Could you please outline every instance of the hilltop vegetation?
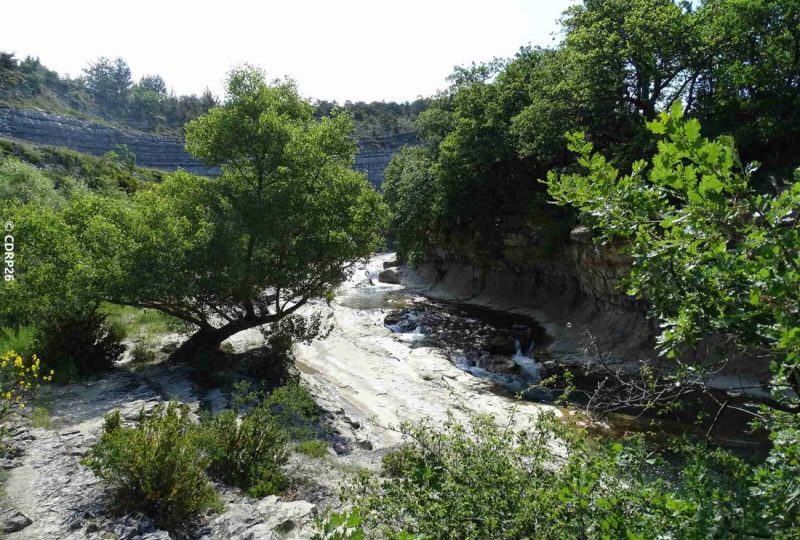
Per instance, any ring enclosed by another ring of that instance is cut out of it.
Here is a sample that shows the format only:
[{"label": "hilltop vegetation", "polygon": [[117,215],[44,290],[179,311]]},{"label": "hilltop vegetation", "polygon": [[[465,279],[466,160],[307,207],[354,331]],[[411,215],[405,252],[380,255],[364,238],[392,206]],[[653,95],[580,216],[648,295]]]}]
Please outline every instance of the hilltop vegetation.
[{"label": "hilltop vegetation", "polygon": [[[137,82],[133,81],[130,67],[123,58],[110,59],[102,57],[88,64],[80,76],[73,78],[62,76],[46,67],[38,58],[30,57],[18,60],[14,54],[0,51],[0,105],[25,108],[37,108],[45,111],[118,126],[165,134],[182,135],[186,123],[204,114],[211,108],[220,104],[220,100],[207,88],[199,95],[176,95],[160,75],[145,75]],[[342,104],[320,100],[314,104],[316,118],[330,116],[335,109],[343,109],[350,112],[354,120],[354,137],[363,138],[396,134],[410,131],[417,116],[427,106],[428,100],[418,99],[411,103],[377,102],[346,102]]]},{"label": "hilltop vegetation", "polygon": [[412,102],[399,103],[393,102],[352,102],[348,101],[341,105],[336,102],[320,101],[315,102],[315,116],[319,118],[324,116],[328,116],[337,108],[342,108],[352,115],[355,127],[354,134],[357,139],[361,139],[409,132],[414,130],[414,123],[420,113],[426,109],[431,100],[420,98]]},{"label": "hilltop vegetation", "polygon": [[179,96],[169,91],[163,78],[158,75],[143,76],[136,84],[132,81],[130,68],[123,59],[100,58],[86,67],[81,76],[73,78],[62,76],[42,64],[38,58],[30,57],[18,60],[13,53],[0,52],[0,105],[25,108],[37,108],[50,112],[98,122],[160,133],[179,134],[186,122],[197,117],[220,102],[208,89],[200,95],[187,95]]}]

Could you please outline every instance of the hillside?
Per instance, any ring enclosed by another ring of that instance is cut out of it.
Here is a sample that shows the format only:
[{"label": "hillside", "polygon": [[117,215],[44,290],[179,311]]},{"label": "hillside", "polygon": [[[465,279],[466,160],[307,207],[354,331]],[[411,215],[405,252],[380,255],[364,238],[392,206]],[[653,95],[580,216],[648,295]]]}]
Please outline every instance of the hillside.
[{"label": "hillside", "polygon": [[[207,89],[200,95],[178,95],[167,90],[167,84],[160,75],[148,75],[134,83],[127,63],[121,57],[114,60],[102,58],[88,64],[81,76],[76,78],[65,77],[46,67],[38,58],[28,57],[20,60],[12,53],[0,51],[0,106],[22,109],[34,109],[124,130],[131,129],[148,133],[182,137],[184,124],[206,112],[222,100]],[[347,102],[316,101],[316,118],[329,115],[334,108],[344,108],[352,114],[355,126],[354,133],[355,138],[379,138],[413,131],[413,121],[427,106],[430,100],[419,98],[413,102]]]},{"label": "hillside", "polygon": [[[180,169],[203,175],[215,175],[219,173],[219,168],[208,166],[186,153],[182,136],[159,135],[130,129],[122,129],[108,124],[82,120],[73,117],[53,114],[37,110],[0,107],[0,138],[67,149],[94,156],[102,156],[123,146],[132,153],[136,164],[143,167],[168,171]],[[376,189],[380,189],[384,179],[384,171],[391,159],[403,146],[417,144],[417,139],[413,132],[360,139],[358,152],[355,159],[355,168],[366,173],[368,178]]]}]

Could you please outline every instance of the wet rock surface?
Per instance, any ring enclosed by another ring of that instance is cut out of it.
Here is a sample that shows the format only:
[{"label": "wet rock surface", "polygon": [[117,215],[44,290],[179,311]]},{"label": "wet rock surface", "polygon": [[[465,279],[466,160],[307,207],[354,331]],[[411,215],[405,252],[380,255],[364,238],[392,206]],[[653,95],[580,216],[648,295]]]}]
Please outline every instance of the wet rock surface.
[{"label": "wet rock surface", "polygon": [[389,267],[380,272],[379,276],[379,280],[381,283],[394,284],[399,284],[401,276],[401,269],[394,267]]},{"label": "wet rock surface", "polygon": [[[534,320],[526,316],[499,312],[474,306],[423,299],[413,303],[413,307],[391,311],[384,317],[384,325],[397,334],[412,347],[433,347],[441,350],[456,367],[475,376],[491,382],[500,388],[514,393],[525,392],[527,396],[542,378],[551,374],[555,367],[546,349],[549,340],[545,330]],[[529,397],[541,401],[551,402],[556,396],[544,389],[538,389]]]}]

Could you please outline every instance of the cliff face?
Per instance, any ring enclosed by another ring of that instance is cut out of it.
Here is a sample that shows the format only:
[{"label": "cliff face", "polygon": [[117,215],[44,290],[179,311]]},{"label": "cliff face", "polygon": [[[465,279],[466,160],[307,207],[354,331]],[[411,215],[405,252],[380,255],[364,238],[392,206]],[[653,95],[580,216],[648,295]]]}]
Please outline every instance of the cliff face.
[{"label": "cliff face", "polygon": [[653,355],[655,329],[647,317],[645,305],[630,298],[621,291],[621,280],[630,271],[630,260],[612,249],[597,248],[592,241],[588,229],[578,226],[570,236],[569,241],[560,246],[556,253],[546,257],[531,257],[527,246],[519,242],[508,242],[504,258],[493,262],[489,268],[478,269],[464,257],[444,249],[435,250],[427,263],[403,275],[408,285],[427,288],[433,296],[485,305],[496,309],[528,313],[544,325],[553,340],[551,349],[558,350],[562,357],[574,354],[576,361],[584,361],[582,350],[588,341],[589,333],[593,336],[600,350],[621,359],[634,359]]},{"label": "cliff face", "polygon": [[205,165],[185,152],[183,139],[178,138],[164,137],[133,131],[125,131],[78,119],[31,110],[0,108],[0,136],[9,137],[38,144],[64,147],[80,152],[95,155],[102,155],[120,145],[126,145],[136,156],[137,165],[166,170],[175,170],[180,168],[196,174],[213,175],[218,173],[218,169]]},{"label": "cliff face", "polygon": [[[183,169],[196,174],[217,175],[220,169],[207,166],[187,153],[184,148],[184,141],[180,138],[159,136],[131,130],[122,130],[83,120],[32,110],[0,107],[0,137],[8,137],[38,144],[64,147],[80,152],[96,155],[102,155],[120,145],[126,145],[136,156],[137,165],[165,170]],[[383,181],[383,172],[394,154],[405,144],[416,144],[417,140],[413,132],[385,137],[361,140],[355,162],[355,168],[366,173],[374,188],[379,189]]]},{"label": "cliff face", "polygon": [[419,144],[415,133],[402,133],[390,136],[367,139],[363,139],[358,142],[359,148],[355,161],[355,168],[366,173],[370,181],[376,189],[380,191],[384,178],[384,171],[394,154],[398,152],[403,146]]}]

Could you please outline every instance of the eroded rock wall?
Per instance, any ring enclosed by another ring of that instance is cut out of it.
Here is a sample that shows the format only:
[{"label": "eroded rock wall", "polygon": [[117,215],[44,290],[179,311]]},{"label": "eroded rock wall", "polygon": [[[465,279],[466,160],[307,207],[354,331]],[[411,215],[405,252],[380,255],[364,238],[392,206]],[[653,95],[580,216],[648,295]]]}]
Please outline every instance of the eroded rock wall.
[{"label": "eroded rock wall", "polygon": [[627,296],[620,289],[621,279],[630,269],[629,259],[614,250],[595,247],[587,230],[579,227],[570,235],[570,239],[556,253],[546,257],[533,258],[511,253],[515,250],[523,251],[526,246],[508,247],[506,257],[483,269],[476,268],[463,257],[443,249],[435,250],[427,263],[403,275],[407,285],[428,288],[428,294],[461,301],[468,301],[502,310],[526,312],[541,322],[554,339],[553,347],[560,352],[577,350],[576,360],[581,360],[582,351],[589,342],[590,333],[601,350],[623,359],[630,359],[653,356],[655,328],[646,315],[646,305]]},{"label": "eroded rock wall", "polygon": [[[184,140],[177,137],[158,136],[133,130],[122,130],[79,119],[32,110],[0,107],[0,137],[7,137],[37,144],[64,147],[80,152],[100,156],[120,145],[125,145],[136,155],[137,165],[165,170],[183,169],[196,174],[209,175],[219,174],[219,169],[207,166],[187,153],[184,148]],[[373,186],[379,191],[384,178],[384,171],[392,157],[402,146],[418,144],[414,133],[404,133],[390,136],[363,139],[358,142],[359,149],[355,161],[355,168],[366,173]]]},{"label": "eroded rock wall", "polygon": [[184,148],[184,142],[181,138],[160,136],[134,131],[126,131],[79,119],[32,110],[8,108],[0,108],[0,136],[7,137],[44,145],[64,147],[80,152],[99,156],[116,149],[118,145],[126,145],[136,156],[137,165],[164,170],[175,170],[180,168],[196,174],[209,175],[219,174],[217,168],[207,166],[187,153]]},{"label": "eroded rock wall", "polygon": [[359,149],[355,159],[355,168],[366,173],[369,180],[376,189],[380,191],[384,178],[384,171],[393,156],[404,146],[408,145],[412,146],[419,143],[414,133],[402,133],[395,135],[359,140]]}]

